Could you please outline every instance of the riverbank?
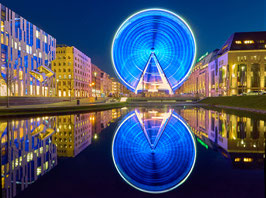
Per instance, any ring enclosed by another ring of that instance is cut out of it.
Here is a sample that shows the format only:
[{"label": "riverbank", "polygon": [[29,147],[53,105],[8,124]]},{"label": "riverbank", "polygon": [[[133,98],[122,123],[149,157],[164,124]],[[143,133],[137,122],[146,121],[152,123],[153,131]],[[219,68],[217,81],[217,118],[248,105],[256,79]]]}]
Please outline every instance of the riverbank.
[{"label": "riverbank", "polygon": [[99,111],[125,107],[127,104],[126,102],[102,103],[104,102],[96,103],[82,103],[79,105],[76,104],[76,100],[71,102],[65,102],[50,104],[35,105],[19,106],[15,106],[7,108],[5,107],[1,107],[0,110],[0,117],[15,116],[23,116],[50,115],[57,114],[72,113],[84,112]]},{"label": "riverbank", "polygon": [[214,97],[210,97],[203,99],[196,104],[200,105],[213,107],[222,108],[243,111],[248,111],[256,113],[266,114],[266,95],[263,95],[259,96],[234,96]]}]

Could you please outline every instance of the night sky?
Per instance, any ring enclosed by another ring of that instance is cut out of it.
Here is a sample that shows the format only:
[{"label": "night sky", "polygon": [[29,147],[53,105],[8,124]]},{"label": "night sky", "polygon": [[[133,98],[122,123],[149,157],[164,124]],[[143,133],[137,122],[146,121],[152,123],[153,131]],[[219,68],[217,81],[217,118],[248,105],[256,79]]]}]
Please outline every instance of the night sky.
[{"label": "night sky", "polygon": [[266,31],[266,0],[162,0],[42,0],[0,0],[0,2],[56,38],[58,44],[62,44],[73,45],[91,58],[93,63],[114,77],[114,72],[112,67],[110,51],[113,37],[120,24],[129,16],[134,13],[143,9],[152,8],[160,8],[167,9],[176,13],[187,21],[194,33],[197,44],[197,57],[220,47],[232,33],[237,32],[260,31]]}]

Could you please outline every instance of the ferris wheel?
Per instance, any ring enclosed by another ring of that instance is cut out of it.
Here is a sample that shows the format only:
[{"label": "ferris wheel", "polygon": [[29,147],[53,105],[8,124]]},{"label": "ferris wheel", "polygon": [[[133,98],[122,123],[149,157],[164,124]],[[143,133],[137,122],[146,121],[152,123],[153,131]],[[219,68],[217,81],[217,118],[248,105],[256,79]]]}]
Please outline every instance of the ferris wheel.
[{"label": "ferris wheel", "polygon": [[113,64],[115,72],[119,79],[127,88],[136,93],[143,91],[155,91],[162,90],[167,92],[172,95],[176,89],[181,86],[192,70],[196,55],[196,42],[192,31],[186,22],[180,17],[174,13],[167,10],[157,9],[149,9],[138,12],[134,14],[124,21],[115,34],[112,45],[111,54]]}]

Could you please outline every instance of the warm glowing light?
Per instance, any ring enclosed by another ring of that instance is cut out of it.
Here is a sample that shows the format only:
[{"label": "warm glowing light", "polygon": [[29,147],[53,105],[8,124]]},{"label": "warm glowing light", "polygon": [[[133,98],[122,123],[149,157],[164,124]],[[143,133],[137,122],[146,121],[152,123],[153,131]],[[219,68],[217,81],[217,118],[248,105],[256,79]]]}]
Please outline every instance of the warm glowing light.
[{"label": "warm glowing light", "polygon": [[126,97],[121,97],[120,102],[126,102],[128,98]]},{"label": "warm glowing light", "polygon": [[245,39],[244,44],[254,44],[254,41],[252,40],[246,40]]},{"label": "warm glowing light", "polygon": [[237,44],[242,44],[242,41],[238,41],[240,40],[234,42]]},{"label": "warm glowing light", "polygon": [[243,161],[246,162],[252,162],[254,160],[251,158],[243,158]]}]

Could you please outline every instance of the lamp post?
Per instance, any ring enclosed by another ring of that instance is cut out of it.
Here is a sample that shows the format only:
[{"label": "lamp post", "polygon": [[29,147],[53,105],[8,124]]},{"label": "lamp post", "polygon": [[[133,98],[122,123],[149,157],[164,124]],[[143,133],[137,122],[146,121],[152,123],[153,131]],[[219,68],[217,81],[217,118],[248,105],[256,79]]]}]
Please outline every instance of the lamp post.
[{"label": "lamp post", "polygon": [[57,81],[56,86],[56,93],[57,97],[59,97],[59,93],[58,86],[59,79],[56,79],[56,83]]},{"label": "lamp post", "polygon": [[96,80],[97,72],[94,72],[95,82],[95,100],[97,100],[96,86]]}]

